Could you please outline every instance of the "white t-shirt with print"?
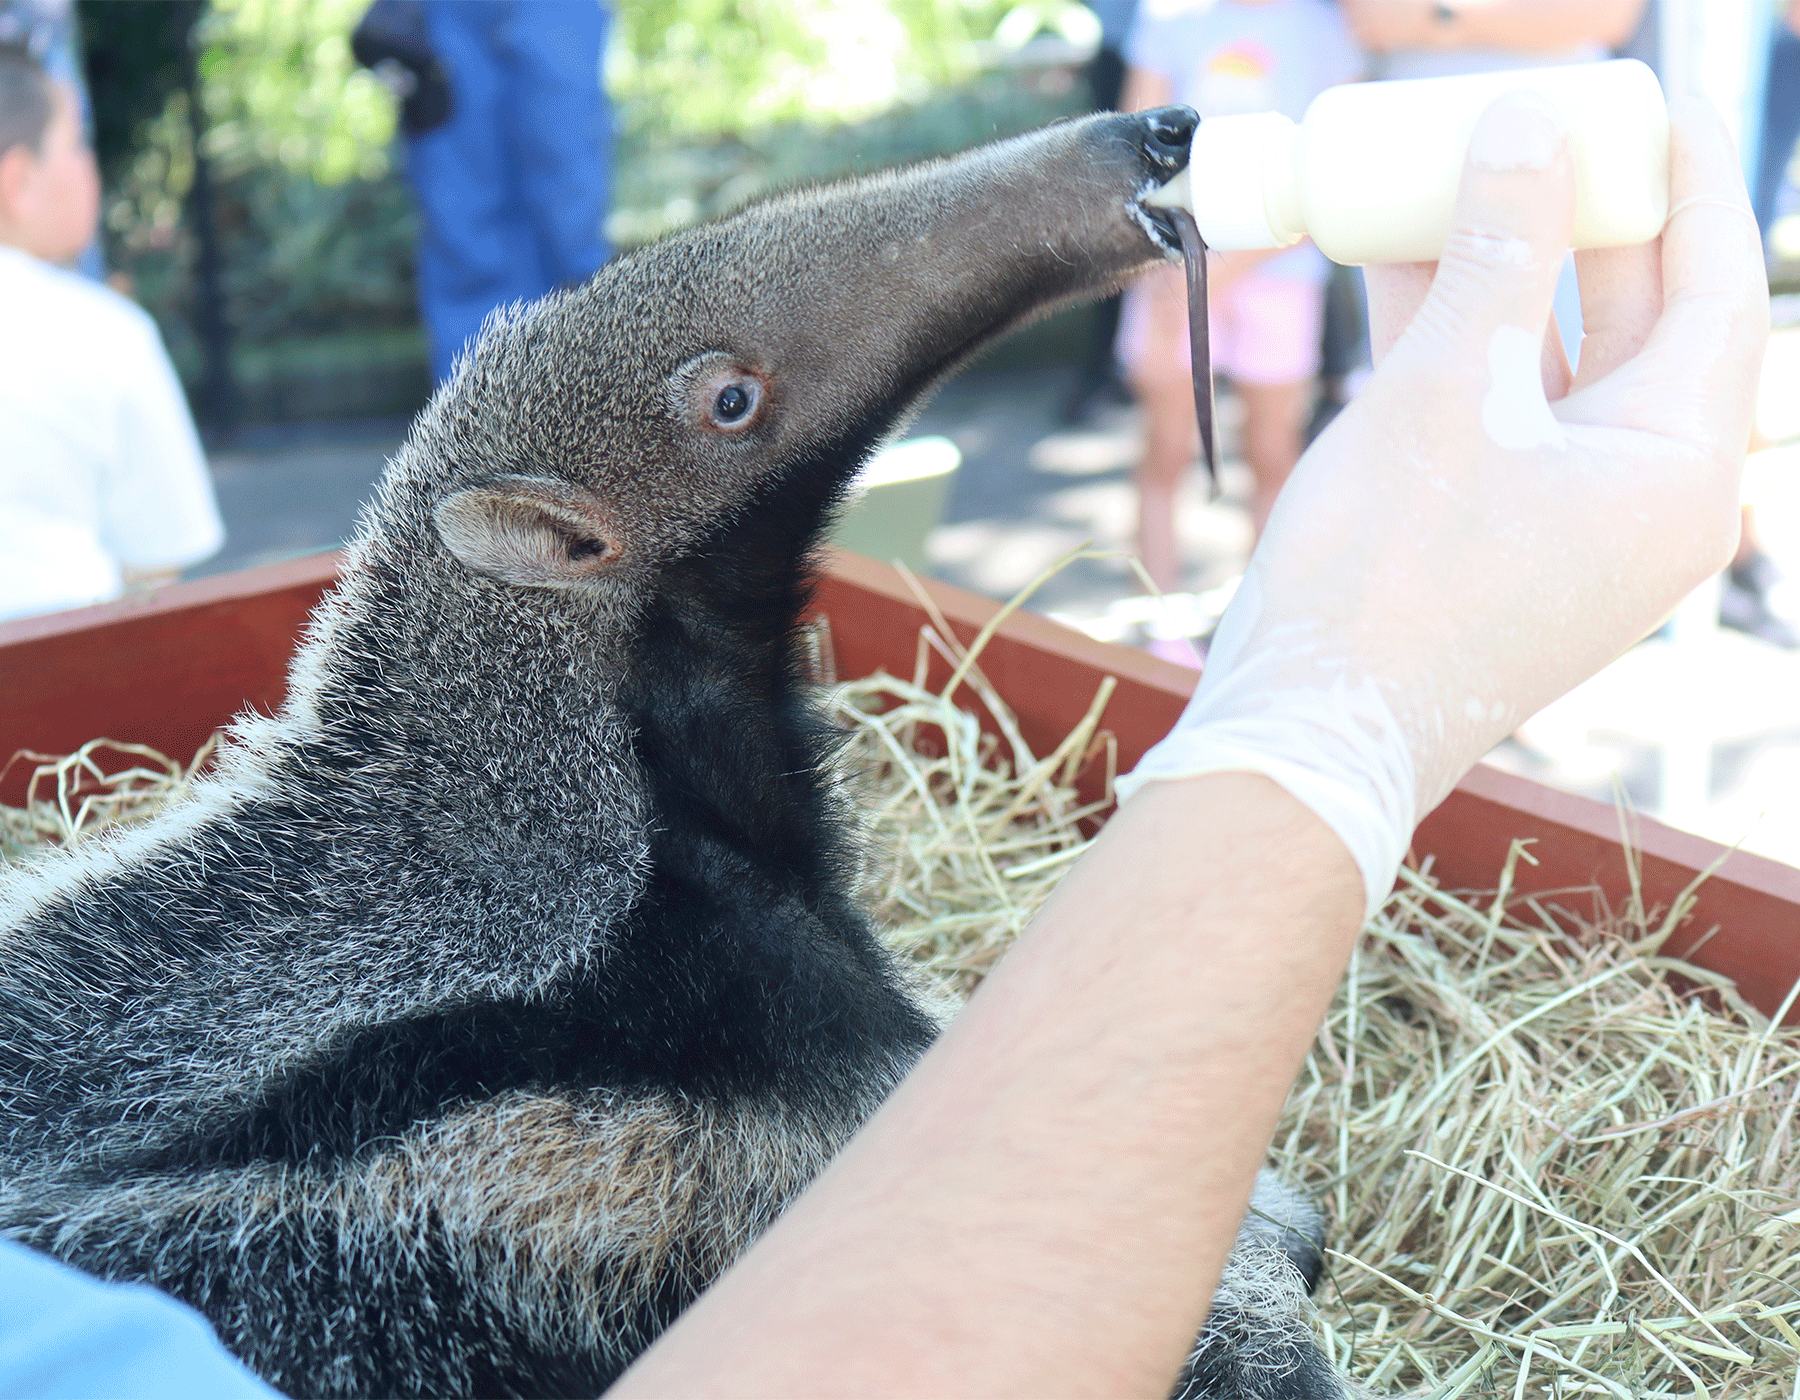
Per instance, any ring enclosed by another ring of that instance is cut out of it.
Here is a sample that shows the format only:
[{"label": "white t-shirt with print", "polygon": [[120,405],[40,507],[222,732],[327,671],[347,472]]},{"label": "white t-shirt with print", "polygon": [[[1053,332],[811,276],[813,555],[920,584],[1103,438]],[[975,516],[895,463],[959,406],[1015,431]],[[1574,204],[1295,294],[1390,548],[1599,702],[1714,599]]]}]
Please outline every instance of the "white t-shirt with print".
[{"label": "white t-shirt with print", "polygon": [[185,567],[217,552],[224,536],[205,460],[184,396],[153,320],[140,308],[102,285],[50,266],[17,249],[0,246],[0,619],[100,602],[121,592],[123,570],[149,571]]}]

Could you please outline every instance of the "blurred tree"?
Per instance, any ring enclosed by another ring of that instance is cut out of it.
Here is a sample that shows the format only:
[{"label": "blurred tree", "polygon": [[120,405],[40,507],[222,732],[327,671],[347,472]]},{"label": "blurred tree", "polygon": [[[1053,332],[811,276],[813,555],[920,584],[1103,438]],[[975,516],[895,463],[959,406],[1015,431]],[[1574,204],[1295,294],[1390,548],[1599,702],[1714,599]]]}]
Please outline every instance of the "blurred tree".
[{"label": "blurred tree", "polygon": [[221,183],[221,218],[227,242],[227,288],[235,327],[252,343],[302,333],[411,325],[416,316],[411,287],[413,222],[409,200],[388,169],[396,118],[391,96],[369,73],[356,67],[347,39],[367,0],[214,0],[201,32],[201,97],[210,125],[205,144]]},{"label": "blurred tree", "polygon": [[370,73],[356,67],[349,49],[349,34],[368,0],[213,0],[202,33],[201,75],[210,128],[207,147],[226,179],[254,166],[278,165],[324,185],[379,178],[388,171],[387,153],[395,130],[394,103]]},{"label": "blurred tree", "polygon": [[627,124],[642,123],[684,136],[711,135],[800,120],[827,122],[859,118],[971,77],[980,64],[977,42],[988,39],[1011,6],[1004,0],[620,0],[613,43],[607,59],[607,80]]},{"label": "blurred tree", "polygon": [[[364,0],[213,0],[144,0],[85,5],[82,19],[92,25],[95,104],[103,113],[109,255],[136,280],[139,296],[158,318],[178,363],[197,386],[197,408],[216,418],[229,396],[219,369],[226,326],[249,345],[318,332],[409,326],[415,318],[411,287],[412,214],[406,193],[387,169],[394,123],[391,99],[350,57],[347,38]],[[216,227],[219,247],[211,257],[199,230]],[[191,89],[183,77],[183,53],[194,55]],[[196,202],[211,204],[210,221],[192,216]],[[209,308],[208,282],[220,290]],[[204,134],[196,150],[195,118]],[[206,168],[212,189],[197,177]]]},{"label": "blurred tree", "polygon": [[99,3],[95,0],[83,0],[79,9],[85,64],[90,85],[95,128],[95,149],[104,183],[113,185],[147,137],[146,128],[163,113],[172,95],[183,88],[183,57],[201,6],[190,3]]},{"label": "blurred tree", "polygon": [[[389,359],[403,354],[416,317],[412,288],[413,215],[407,190],[393,169],[395,105],[390,94],[351,58],[347,37],[368,0],[82,0],[106,191],[108,258],[135,278],[139,297],[157,317],[183,374],[197,385],[227,323],[237,343],[231,355],[246,389],[292,362],[317,369],[308,336],[343,361],[359,336]],[[1016,49],[1039,30],[1068,37],[1075,0],[613,0],[615,22],[605,68],[620,118],[612,236],[625,246],[730,209],[772,188],[945,153],[1079,110],[1064,73],[993,65],[1017,62]],[[206,261],[191,216],[200,155],[210,170],[224,316],[209,326],[197,290]],[[191,31],[197,57],[192,104],[180,61]]]},{"label": "blurred tree", "polygon": [[197,285],[191,313],[206,366],[196,408],[202,417],[215,422],[231,420],[238,402],[230,365],[230,337],[222,284],[222,264],[209,163],[204,149],[205,113],[196,103],[199,81],[194,30],[205,12],[205,0],[167,0],[159,4],[113,5],[86,4],[82,8],[85,58],[94,113],[96,155],[105,181],[120,181],[147,131],[174,106],[184,119],[185,189],[168,191],[169,201],[182,203],[196,250]]}]

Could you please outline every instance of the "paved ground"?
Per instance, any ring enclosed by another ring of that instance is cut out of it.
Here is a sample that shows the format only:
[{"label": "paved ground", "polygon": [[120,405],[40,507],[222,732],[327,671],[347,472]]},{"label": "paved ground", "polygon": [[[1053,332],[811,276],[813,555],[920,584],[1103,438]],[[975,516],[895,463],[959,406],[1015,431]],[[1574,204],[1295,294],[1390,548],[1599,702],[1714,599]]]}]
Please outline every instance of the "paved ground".
[{"label": "paved ground", "polygon": [[353,530],[359,509],[406,430],[404,422],[374,422],[337,425],[305,425],[292,428],[247,430],[229,447],[208,454],[228,537],[221,553],[189,573],[194,577],[276,562],[336,546]]},{"label": "paved ground", "polygon": [[[1231,403],[1220,405],[1226,456],[1223,499],[1207,502],[1196,474],[1179,510],[1188,574],[1173,614],[1146,599],[1125,557],[1136,509],[1127,474],[1139,441],[1133,412],[1113,407],[1080,431],[1059,426],[1055,412],[1068,383],[1062,372],[1020,372],[971,376],[948,386],[912,429],[912,435],[948,437],[960,451],[963,464],[946,483],[940,524],[923,540],[901,523],[881,553],[923,559],[935,575],[997,597],[1009,597],[1069,552],[1091,544],[1099,557],[1078,558],[1042,586],[1033,605],[1107,639],[1141,643],[1151,632],[1191,623],[1219,601],[1214,589],[1239,574],[1251,537],[1241,505],[1247,474],[1235,458]],[[1800,864],[1800,656],[1733,634],[1690,625],[1679,627],[1679,640],[1648,642],[1528,725],[1493,756],[1496,762],[1563,787],[1607,800],[1618,786],[1634,805],[1716,838]],[[212,459],[231,542],[201,573],[243,567],[330,547],[346,535],[386,456],[399,443],[404,424],[379,423],[250,433]],[[1759,455],[1746,483],[1768,546],[1790,576],[1800,581],[1800,443]],[[1800,438],[1800,326],[1776,333],[1765,373],[1761,426],[1770,438]]]}]

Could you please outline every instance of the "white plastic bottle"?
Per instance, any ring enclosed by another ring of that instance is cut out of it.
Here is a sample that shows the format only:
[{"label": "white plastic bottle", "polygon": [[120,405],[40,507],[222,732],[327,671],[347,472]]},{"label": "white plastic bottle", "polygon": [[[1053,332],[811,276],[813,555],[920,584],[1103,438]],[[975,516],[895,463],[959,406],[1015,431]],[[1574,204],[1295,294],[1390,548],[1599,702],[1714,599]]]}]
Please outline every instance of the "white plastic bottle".
[{"label": "white plastic bottle", "polygon": [[1208,248],[1223,250],[1283,247],[1309,235],[1331,259],[1348,264],[1436,259],[1447,239],[1466,151],[1478,116],[1501,94],[1527,87],[1555,105],[1571,133],[1578,186],[1572,246],[1579,249],[1630,245],[1658,236],[1668,213],[1668,121],[1665,100],[1653,71],[1635,59],[1466,76],[1344,85],[1319,94],[1299,124],[1276,112],[1204,119],[1195,132],[1189,167],[1145,202],[1190,207]]}]

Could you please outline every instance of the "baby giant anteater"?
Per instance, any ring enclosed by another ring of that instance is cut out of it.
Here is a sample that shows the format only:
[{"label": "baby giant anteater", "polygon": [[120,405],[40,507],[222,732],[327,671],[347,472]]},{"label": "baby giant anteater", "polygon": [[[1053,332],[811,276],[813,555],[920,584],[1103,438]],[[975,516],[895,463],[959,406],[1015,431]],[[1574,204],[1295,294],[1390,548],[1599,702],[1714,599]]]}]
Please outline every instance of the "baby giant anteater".
[{"label": "baby giant anteater", "polygon": [[[906,1071],[936,1030],[856,905],[827,769],[833,743],[795,660],[812,550],[857,467],[927,391],[998,333],[1069,299],[1102,293],[1174,247],[1173,235],[1134,202],[1185,160],[1191,112],[1083,119],[907,172],[780,198],[617,260],[586,285],[494,319],[389,466],[336,589],[315,615],[279,716],[239,720],[215,775],[153,825],[51,860],[5,890],[0,1002],[0,1230],[102,1276],[151,1282],[200,1308],[233,1352],[293,1394],[597,1394],[780,1212]],[[1342,1396],[1310,1339],[1303,1283],[1280,1245],[1316,1271],[1317,1216],[1269,1178],[1258,1199],[1301,1234],[1252,1218],[1185,1384],[1191,1396]]]}]

